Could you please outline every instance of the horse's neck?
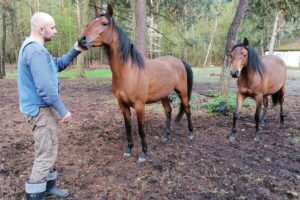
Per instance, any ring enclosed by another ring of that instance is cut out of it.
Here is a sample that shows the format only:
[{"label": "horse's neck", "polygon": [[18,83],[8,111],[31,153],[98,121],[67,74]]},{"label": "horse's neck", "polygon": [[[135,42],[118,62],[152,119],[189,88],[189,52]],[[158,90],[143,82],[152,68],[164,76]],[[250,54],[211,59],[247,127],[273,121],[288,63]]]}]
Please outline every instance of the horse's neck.
[{"label": "horse's neck", "polygon": [[123,63],[120,57],[120,54],[118,48],[119,48],[117,42],[114,42],[109,45],[108,46],[108,54],[109,64],[112,72],[114,76],[119,76],[121,72],[121,68],[120,68]]},{"label": "horse's neck", "polygon": [[251,81],[251,80],[254,76],[255,71],[253,70],[251,66],[247,65],[248,66],[245,66],[241,73],[241,75],[243,78],[248,80]]}]

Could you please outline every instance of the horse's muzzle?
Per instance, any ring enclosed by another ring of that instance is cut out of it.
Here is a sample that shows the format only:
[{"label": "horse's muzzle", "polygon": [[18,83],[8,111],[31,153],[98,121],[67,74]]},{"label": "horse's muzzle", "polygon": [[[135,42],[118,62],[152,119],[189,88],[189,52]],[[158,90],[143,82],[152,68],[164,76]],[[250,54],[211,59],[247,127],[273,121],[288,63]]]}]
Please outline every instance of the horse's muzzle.
[{"label": "horse's muzzle", "polygon": [[89,45],[88,45],[86,36],[81,36],[78,40],[78,45],[82,48],[86,50],[89,48]]},{"label": "horse's muzzle", "polygon": [[238,71],[233,71],[235,72],[231,71],[230,72],[231,76],[234,78],[238,78],[240,76],[240,72]]}]

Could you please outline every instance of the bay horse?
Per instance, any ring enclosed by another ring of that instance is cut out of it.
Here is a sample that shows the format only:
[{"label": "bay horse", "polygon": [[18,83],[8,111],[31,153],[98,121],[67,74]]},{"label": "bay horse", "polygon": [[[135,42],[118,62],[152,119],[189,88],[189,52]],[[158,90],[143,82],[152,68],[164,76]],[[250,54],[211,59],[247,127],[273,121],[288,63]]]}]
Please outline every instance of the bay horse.
[{"label": "bay horse", "polygon": [[190,66],[185,62],[173,56],[164,56],[153,59],[148,59],[142,56],[121,28],[117,26],[113,18],[113,8],[109,5],[107,11],[96,16],[82,33],[78,41],[79,45],[83,48],[106,46],[110,68],[112,72],[112,90],[117,100],[124,117],[125,126],[128,145],[124,153],[124,157],[130,157],[132,154],[133,140],[131,130],[131,114],[130,107],[134,108],[137,114],[138,130],[141,139],[142,147],[142,151],[139,155],[138,161],[142,162],[146,161],[147,154],[147,146],[144,129],[145,111],[145,104],[161,101],[166,115],[166,119],[163,137],[164,142],[168,139],[170,131],[171,109],[168,97],[173,90],[176,91],[181,101],[181,105],[176,119],[177,123],[181,119],[184,111],[188,121],[188,137],[193,140],[193,129],[189,101],[191,96],[193,81],[193,73]]},{"label": "bay horse", "polygon": [[[280,123],[282,128],[284,123],[283,104],[284,100],[286,76],[286,66],[284,62],[280,57],[273,55],[264,56],[260,58],[255,49],[249,46],[248,38],[244,38],[243,43],[238,44],[233,47],[230,55],[231,65],[230,72],[232,77],[237,79],[237,86],[238,88],[236,100],[236,107],[233,116],[233,123],[231,132],[228,134],[227,138],[231,141],[235,140],[236,128],[236,121],[238,118],[243,102],[246,97],[250,97],[254,99],[256,104],[256,109],[255,116],[256,127],[254,139],[255,141],[259,141],[259,131],[260,125],[264,125],[266,117],[268,105],[268,95],[272,96],[273,105],[280,104]],[[259,115],[263,104],[264,107],[262,117]]]}]

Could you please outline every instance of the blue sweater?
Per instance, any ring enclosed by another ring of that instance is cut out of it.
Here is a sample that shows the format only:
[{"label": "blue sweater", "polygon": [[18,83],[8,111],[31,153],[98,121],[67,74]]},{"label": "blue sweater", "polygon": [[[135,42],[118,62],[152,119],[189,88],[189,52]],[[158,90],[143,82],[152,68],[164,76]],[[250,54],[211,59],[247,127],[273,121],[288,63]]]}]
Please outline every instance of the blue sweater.
[{"label": "blue sweater", "polygon": [[60,117],[64,117],[68,111],[61,99],[59,95],[59,82],[57,78],[57,72],[64,70],[80,52],[73,48],[66,54],[59,58],[54,58],[43,45],[39,43],[32,38],[28,37],[23,43],[21,47],[19,52],[18,63],[18,73],[17,80],[18,84],[19,100],[19,106],[20,112],[24,113],[25,115],[34,117],[38,114],[40,106],[41,107],[51,106],[59,113]]}]

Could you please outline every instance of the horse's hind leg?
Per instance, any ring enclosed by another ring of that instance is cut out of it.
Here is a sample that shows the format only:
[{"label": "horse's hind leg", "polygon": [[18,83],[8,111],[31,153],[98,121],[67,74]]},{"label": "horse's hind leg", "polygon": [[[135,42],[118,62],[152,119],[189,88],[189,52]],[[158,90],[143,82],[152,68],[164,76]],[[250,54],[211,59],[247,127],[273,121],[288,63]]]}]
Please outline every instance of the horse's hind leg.
[{"label": "horse's hind leg", "polygon": [[134,107],[137,115],[138,127],[139,134],[141,138],[142,147],[142,151],[139,156],[138,162],[142,163],[142,162],[146,161],[147,145],[145,136],[144,127],[145,113],[145,109],[144,104],[141,104],[137,103]]},{"label": "horse's hind leg", "polygon": [[259,140],[259,127],[260,117],[260,113],[263,101],[263,97],[261,96],[257,96],[255,97],[256,105],[256,110],[254,118],[255,117],[256,124],[256,128],[254,140],[257,141]]},{"label": "horse's hind leg", "polygon": [[[180,93],[178,93],[181,100],[181,106],[180,111],[182,108],[183,109],[187,117],[188,123],[188,128],[189,132],[188,135],[189,139],[193,140],[192,139],[194,138],[193,131],[193,127],[191,119],[191,115],[189,101],[187,95],[184,96]],[[177,118],[178,119],[179,114],[180,116],[180,112],[179,110],[179,112]]]},{"label": "horse's hind leg", "polygon": [[263,113],[262,117],[260,121],[260,125],[263,126],[265,126],[265,122],[267,117],[268,101],[268,96],[264,96],[263,99],[263,105],[264,105],[263,109]]},{"label": "horse's hind leg", "polygon": [[162,99],[161,101],[165,111],[166,117],[166,123],[163,136],[162,139],[163,141],[167,141],[170,133],[170,127],[171,117],[172,109],[170,105],[169,100],[168,98],[164,98],[166,99]]},{"label": "horse's hind leg", "polygon": [[284,87],[279,91],[279,95],[280,111],[280,123],[281,129],[284,125],[284,113],[283,109],[284,97],[285,88]]},{"label": "horse's hind leg", "polygon": [[130,107],[123,104],[119,102],[119,105],[123,114],[124,118],[126,132],[127,142],[128,140],[128,145],[124,153],[124,157],[126,158],[131,156],[132,154],[133,140],[131,130],[131,116]]}]

